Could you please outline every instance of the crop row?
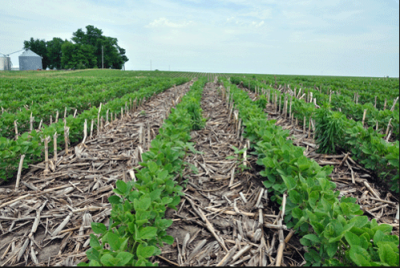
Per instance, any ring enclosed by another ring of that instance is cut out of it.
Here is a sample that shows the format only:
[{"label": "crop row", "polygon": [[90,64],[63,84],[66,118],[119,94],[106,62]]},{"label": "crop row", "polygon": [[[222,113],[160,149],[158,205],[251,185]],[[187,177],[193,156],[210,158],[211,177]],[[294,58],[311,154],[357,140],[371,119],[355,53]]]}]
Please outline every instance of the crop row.
[{"label": "crop row", "polygon": [[[312,92],[312,97],[316,99],[319,105],[326,107],[330,107],[334,110],[338,110],[345,114],[347,118],[357,121],[361,121],[365,118],[365,125],[375,127],[376,130],[386,134],[386,131],[389,124],[392,129],[391,137],[398,141],[399,137],[399,113],[398,104],[394,107],[393,112],[390,108],[386,110],[381,110],[374,107],[374,104],[368,102],[364,104],[358,103],[354,103],[352,98],[337,93],[328,95],[319,90],[308,88],[302,88],[302,90],[296,90],[295,94],[300,96],[305,95],[305,100],[309,102],[310,95]],[[231,80],[237,84],[244,79],[237,77],[232,77]],[[255,80],[254,84],[265,87],[265,85]],[[247,86],[248,82],[243,84]],[[246,81],[250,80],[245,79]]]},{"label": "crop row", "polygon": [[392,135],[397,141],[399,138],[399,108],[398,104],[394,107],[392,107],[396,109],[391,110],[391,108],[384,110],[382,110],[375,108],[373,103],[367,102],[363,104],[359,103],[354,103],[352,98],[341,94],[340,95],[332,94],[330,98],[329,95],[325,94],[313,89],[308,90],[313,93],[313,97],[317,99],[319,103],[323,103],[322,107],[323,106],[328,106],[329,99],[331,99],[330,105],[332,109],[339,110],[348,118],[352,118],[356,121],[362,121],[364,117],[364,111],[365,113],[365,124],[374,127],[375,125],[375,130],[380,129],[384,134],[386,130],[389,123],[391,123],[392,131]]},{"label": "crop row", "polygon": [[[307,249],[305,256],[308,265],[351,266],[357,265],[362,266],[394,266],[399,264],[398,236],[391,235],[392,226],[385,224],[378,225],[375,219],[370,222],[367,216],[362,216],[363,212],[355,202],[356,198],[346,197],[338,198],[340,191],[333,192],[337,185],[330,181],[328,176],[334,169],[330,166],[321,167],[313,160],[309,159],[303,155],[303,148],[294,146],[289,138],[289,131],[275,125],[275,120],[268,120],[264,114],[263,107],[259,102],[253,102],[246,93],[224,79],[222,81],[225,87],[230,89],[229,93],[235,106],[245,126],[245,136],[249,138],[258,157],[257,164],[264,166],[265,170],[259,173],[266,178],[264,185],[272,195],[271,200],[281,204],[285,222],[288,228],[292,228],[302,237],[300,241]],[[282,203],[287,193],[288,198],[286,204]]]},{"label": "crop row", "polygon": [[[16,140],[0,137],[0,178],[4,180],[13,177],[18,166],[21,155],[25,155],[23,167],[27,168],[29,164],[43,160],[43,156],[44,146],[41,141],[44,138],[49,136],[52,137],[56,133],[61,136],[57,139],[58,149],[65,144],[65,133],[64,122],[60,121],[47,126],[44,126],[39,133],[35,130],[29,133],[27,132],[23,134]],[[131,104],[133,99],[140,101],[173,86],[174,84],[178,85],[187,82],[188,78],[177,78],[173,79],[163,79],[157,83],[146,87],[142,87],[136,91],[126,94],[120,98],[113,99],[102,106],[101,112],[96,106],[84,111],[75,118],[70,114],[66,119],[66,125],[69,129],[69,142],[74,143],[78,142],[82,139],[85,120],[97,119],[99,117],[105,117],[107,112],[111,112],[117,115],[121,115],[121,107],[126,107],[128,103]],[[53,154],[54,141],[49,143],[49,152]],[[97,124],[93,129],[97,129]]]},{"label": "crop row", "polygon": [[[188,150],[194,151],[193,144],[188,142],[191,138],[190,131],[198,126],[202,121],[200,104],[205,78],[201,78],[192,85],[190,90],[167,118],[155,139],[151,143],[151,149],[142,155],[143,161],[140,165],[144,167],[136,173],[137,181],[130,181],[126,183],[120,180],[115,183],[117,187],[113,190],[117,195],[110,196],[108,200],[112,205],[112,209],[108,229],[103,223],[92,223],[92,228],[95,233],[100,235],[100,237],[91,234],[90,241],[91,248],[87,252],[88,263],[81,263],[77,266],[153,266],[148,257],[160,254],[163,243],[172,244],[174,240],[172,236],[167,235],[166,229],[172,224],[172,220],[164,219],[167,206],[173,209],[179,204],[183,189],[174,178],[181,177],[186,164],[184,159]],[[106,244],[110,245],[107,250]]]},{"label": "crop row", "polygon": [[[286,76],[281,75],[275,76],[253,75],[253,78],[266,81],[269,84],[275,84],[275,82],[281,84],[290,84],[294,88],[295,86],[305,88],[317,88],[323,93],[330,94],[330,90],[341,93],[341,95],[349,97],[353,99],[355,94],[359,95],[358,102],[363,104],[368,103],[375,103],[375,97],[377,103],[376,108],[383,110],[385,103],[385,98],[387,101],[387,107],[391,107],[395,98],[399,96],[399,78],[375,78],[353,77],[327,77],[305,76]],[[398,103],[396,105],[398,108]]]},{"label": "crop row", "polygon": [[[390,185],[392,190],[398,192],[399,190],[399,141],[389,143],[384,140],[384,135],[375,131],[372,127],[365,129],[360,121],[348,120],[342,113],[331,111],[329,106],[317,109],[313,103],[308,103],[303,100],[293,98],[291,108],[294,117],[304,124],[309,125],[310,118],[315,119],[316,137],[316,141],[319,146],[318,151],[324,153],[331,153],[348,148],[351,148],[352,157],[359,162],[366,168],[374,171],[381,180],[385,181]],[[250,85],[250,90],[254,91],[256,89],[266,85],[254,80],[248,80],[241,78],[245,85]],[[281,94],[279,91],[267,86],[267,90],[271,95],[270,100],[276,99],[275,96]],[[240,83],[239,79],[232,77],[232,82],[236,84]],[[286,93],[281,95],[285,97]]]},{"label": "crop row", "polygon": [[60,94],[59,98],[53,98],[46,103],[33,105],[28,109],[24,109],[14,114],[5,112],[0,119],[0,136],[8,138],[11,138],[15,136],[15,130],[14,121],[17,121],[18,132],[23,133],[30,130],[31,126],[30,119],[31,115],[34,116],[32,125],[38,125],[41,120],[47,125],[50,124],[50,117],[51,115],[55,122],[57,110],[59,113],[59,117],[63,117],[65,112],[71,112],[72,108],[77,109],[77,114],[92,107],[97,106],[101,103],[120,97],[141,87],[146,87],[163,80],[163,78],[148,78],[146,79],[130,79],[110,84],[104,87],[100,88],[94,86],[90,87],[86,87],[74,90],[73,94],[70,92],[64,92]]},{"label": "crop row", "polygon": [[82,89],[89,88],[99,90],[103,89],[106,85],[124,80],[120,78],[100,78],[96,79],[90,78],[32,78],[30,79],[23,79],[19,80],[15,79],[2,79],[0,85],[0,106],[5,110],[11,113],[18,111],[25,106],[29,107],[32,105],[43,104],[53,99],[57,99],[64,96],[66,93],[79,94]]}]

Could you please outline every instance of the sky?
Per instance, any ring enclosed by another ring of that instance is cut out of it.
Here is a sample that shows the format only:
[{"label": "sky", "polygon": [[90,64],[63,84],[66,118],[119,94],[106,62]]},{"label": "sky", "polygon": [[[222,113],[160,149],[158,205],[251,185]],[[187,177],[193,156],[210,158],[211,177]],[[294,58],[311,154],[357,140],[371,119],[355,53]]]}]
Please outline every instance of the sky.
[{"label": "sky", "polygon": [[[1,0],[0,19],[0,53],[10,53],[23,48],[23,41],[32,38],[51,40],[54,36],[70,40],[75,30],[91,25],[103,30],[103,35],[117,38],[119,46],[125,49],[129,60],[125,65],[126,70],[160,70],[229,73],[252,73],[273,74],[399,77],[399,0],[250,0],[86,0],[24,0]],[[18,53],[10,56],[14,66],[18,64]]]}]

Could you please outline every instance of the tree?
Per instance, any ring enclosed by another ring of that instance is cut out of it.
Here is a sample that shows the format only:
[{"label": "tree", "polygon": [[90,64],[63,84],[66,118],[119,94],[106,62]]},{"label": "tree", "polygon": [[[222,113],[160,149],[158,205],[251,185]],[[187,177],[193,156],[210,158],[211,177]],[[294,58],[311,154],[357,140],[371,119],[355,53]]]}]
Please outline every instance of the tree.
[{"label": "tree", "polygon": [[123,67],[124,63],[128,61],[128,59],[125,54],[126,50],[118,46],[118,42],[117,38],[108,37],[104,36],[102,30],[95,27],[89,24],[86,28],[86,34],[82,29],[78,29],[75,33],[74,31],[72,39],[76,44],[82,44],[93,46],[95,50],[95,55],[97,60],[97,64],[98,68],[102,68],[102,49],[103,47],[104,61],[104,68],[109,68],[120,69]]},{"label": "tree", "polygon": [[35,39],[31,37],[32,38],[28,41],[24,41],[24,49],[29,49],[36,53],[37,54],[42,57],[42,62],[43,68],[45,71],[49,63],[48,55],[47,54],[47,48],[45,40],[43,40]]},{"label": "tree", "polygon": [[73,33],[72,42],[58,38],[54,38],[46,43],[46,41],[32,38],[28,41],[24,41],[24,49],[30,49],[42,57],[43,69],[50,68],[50,69],[73,68],[87,68],[102,67],[102,48],[104,55],[104,67],[107,68],[122,69],[124,63],[128,61],[125,49],[119,47],[117,38],[103,36],[102,30],[91,25],[87,25],[85,33],[82,29],[79,29]]},{"label": "tree", "polygon": [[57,69],[61,69],[62,67],[61,61],[62,55],[62,45],[68,40],[63,40],[60,38],[55,37],[51,40],[47,42],[47,54],[49,61],[49,68],[52,69],[56,68]]},{"label": "tree", "polygon": [[65,68],[80,69],[89,68],[93,68],[97,65],[97,60],[94,54],[94,47],[90,45],[84,44],[74,44],[68,41],[67,41],[62,44],[61,48],[62,52],[61,65]]}]

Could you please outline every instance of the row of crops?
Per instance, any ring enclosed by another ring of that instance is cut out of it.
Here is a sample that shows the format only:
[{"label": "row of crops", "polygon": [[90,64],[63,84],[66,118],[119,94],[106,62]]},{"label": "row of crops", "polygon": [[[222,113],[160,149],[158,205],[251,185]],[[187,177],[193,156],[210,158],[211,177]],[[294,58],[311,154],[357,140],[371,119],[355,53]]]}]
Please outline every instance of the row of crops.
[{"label": "row of crops", "polygon": [[[43,139],[46,137],[52,137],[56,134],[57,151],[63,148],[66,142],[75,143],[81,141],[83,136],[83,130],[85,121],[89,122],[94,119],[93,129],[96,130],[99,124],[99,118],[108,118],[109,113],[115,117],[119,116],[125,111],[132,108],[136,104],[156,93],[176,85],[183,84],[190,79],[183,77],[176,78],[145,78],[133,80],[132,79],[115,82],[109,81],[109,86],[97,91],[92,87],[92,92],[85,87],[80,88],[87,93],[80,96],[70,96],[70,93],[66,92],[63,98],[52,100],[42,105],[13,114],[5,112],[0,119],[0,126],[2,135],[0,138],[0,178],[6,180],[14,176],[18,167],[21,155],[25,155],[23,163],[23,168],[28,168],[28,165],[43,160],[44,156],[44,146]],[[40,130],[30,129],[30,120],[31,113],[41,115],[48,122],[49,115],[53,114],[54,119],[56,111],[63,111],[65,106],[80,107],[79,113],[75,116],[71,113],[63,120],[49,124],[43,123]],[[21,134],[18,138],[12,138],[14,135],[14,120],[25,122],[18,125],[18,129]],[[54,148],[54,138],[49,144],[49,152],[53,154]],[[103,107],[99,110],[101,102]]]},{"label": "row of crops", "polygon": [[[101,237],[91,234],[90,243],[91,248],[86,252],[90,263],[81,263],[77,266],[153,266],[148,259],[152,256],[162,254],[160,249],[164,243],[171,245],[174,241],[174,237],[166,235],[166,229],[172,224],[172,220],[165,219],[165,212],[167,207],[175,209],[180,202],[180,196],[184,195],[182,186],[178,185],[178,181],[173,179],[177,175],[181,175],[185,165],[184,158],[188,150],[194,150],[192,145],[189,141],[191,138],[190,131],[196,129],[202,121],[200,104],[205,78],[201,78],[193,84],[189,92],[183,97],[181,102],[174,108],[160,130],[160,134],[151,142],[151,149],[142,155],[144,161],[140,163],[143,167],[136,175],[137,181],[130,181],[126,183],[122,181],[117,181],[114,191],[117,195],[109,196],[109,201],[112,205],[112,209],[110,223],[108,229],[103,223],[92,223],[92,230]],[[106,242],[110,246],[109,250],[106,246]]]},{"label": "row of crops", "polygon": [[[167,88],[184,83],[197,76],[204,77],[211,81],[217,74],[203,73],[161,72],[128,72],[96,70],[87,70],[55,76],[58,72],[49,72],[49,76],[43,77],[34,76],[25,79],[7,78],[0,79],[0,106],[2,110],[0,116],[0,179],[6,180],[15,176],[22,155],[26,155],[23,161],[23,168],[28,168],[28,165],[44,160],[44,137],[52,137],[49,146],[49,153],[52,154],[54,150],[54,140],[56,140],[58,151],[64,148],[65,144],[79,142],[83,136],[84,121],[86,121],[95,132],[101,123],[100,119],[108,120],[120,116],[124,110],[130,109],[145,98]],[[103,107],[99,110],[101,103]]]},{"label": "row of crops", "polygon": [[260,174],[268,179],[263,184],[273,195],[275,200],[281,205],[284,194],[288,196],[285,208],[285,223],[296,231],[303,238],[299,241],[310,250],[304,255],[308,265],[351,266],[355,265],[364,266],[398,265],[399,261],[398,248],[398,236],[390,235],[393,227],[386,224],[378,225],[375,219],[369,221],[354,198],[338,198],[340,191],[333,191],[336,187],[335,183],[331,182],[328,176],[332,171],[332,167],[320,167],[316,162],[305,157],[301,148],[293,145],[291,140],[287,139],[289,131],[275,125],[273,121],[268,121],[264,113],[263,108],[249,98],[247,94],[225,79],[221,79],[224,86],[230,90],[232,100],[246,126],[245,135],[251,139],[255,151],[258,157],[258,164],[266,168]]},{"label": "row of crops", "polygon": [[[318,88],[323,93],[329,95],[331,91],[340,92],[341,95],[349,97],[352,99],[358,95],[358,103],[364,104],[367,103],[371,103],[375,104],[375,97],[376,99],[376,108],[383,110],[386,101],[386,107],[392,107],[394,101],[399,95],[399,78],[393,78],[345,77],[302,76],[277,75],[245,75],[246,77],[255,79],[266,82],[267,84],[274,85],[275,83],[280,84],[286,84],[291,85],[293,89],[295,86],[305,88]],[[398,107],[399,103],[397,102],[396,106]]]},{"label": "row of crops", "polygon": [[23,133],[30,130],[31,124],[30,118],[33,117],[32,128],[36,128],[42,120],[42,125],[49,125],[51,120],[50,117],[57,119],[57,112],[59,112],[59,117],[63,118],[66,115],[70,114],[74,115],[76,109],[76,114],[80,114],[84,111],[114,99],[119,98],[130,92],[135,91],[142,87],[146,87],[164,81],[164,78],[157,78],[133,79],[125,78],[117,82],[113,79],[105,80],[105,83],[97,83],[93,80],[93,84],[87,85],[75,86],[73,90],[63,91],[56,94],[40,93],[34,94],[35,90],[31,90],[32,96],[28,97],[26,101],[22,99],[21,103],[28,102],[31,98],[33,104],[14,113],[4,112],[0,119],[0,134],[2,137],[11,138],[15,136],[15,127],[13,122],[16,121],[18,132]]},{"label": "row of crops", "polygon": [[[392,190],[398,192],[399,186],[399,143],[398,139],[393,142],[386,142],[384,138],[389,134],[386,131],[388,122],[384,132],[376,131],[371,125],[367,128],[362,124],[362,120],[349,120],[342,112],[332,111],[332,107],[329,102],[318,102],[321,108],[316,108],[315,102],[310,101],[308,102],[298,97],[293,97],[287,92],[285,93],[264,84],[256,80],[239,77],[231,77],[232,83],[238,84],[242,83],[253,91],[259,88],[263,88],[268,91],[271,100],[277,99],[282,101],[282,108],[284,99],[289,99],[294,118],[298,119],[299,123],[309,126],[311,117],[315,121],[316,137],[319,148],[319,152],[334,154],[341,151],[347,153],[346,149],[351,151],[353,157],[366,168],[375,172],[378,178],[390,185]],[[397,132],[397,138],[399,126],[398,113],[389,111],[390,116],[394,116],[398,121],[392,119],[393,133]],[[384,118],[377,123],[383,127],[388,118]],[[345,106],[350,107],[355,106],[347,102]],[[370,119],[377,121],[379,118]]]}]

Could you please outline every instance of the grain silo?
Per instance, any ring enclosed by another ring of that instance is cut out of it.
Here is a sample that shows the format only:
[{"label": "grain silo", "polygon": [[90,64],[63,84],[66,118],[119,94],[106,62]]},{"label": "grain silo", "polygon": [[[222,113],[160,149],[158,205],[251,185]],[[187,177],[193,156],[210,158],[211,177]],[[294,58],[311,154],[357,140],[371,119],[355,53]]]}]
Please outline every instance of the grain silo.
[{"label": "grain silo", "polygon": [[10,57],[4,56],[0,56],[0,71],[10,71],[11,69],[11,62]]},{"label": "grain silo", "polygon": [[26,49],[19,57],[19,70],[23,71],[24,70],[33,70],[42,69],[42,57],[38,55],[29,49]]}]

